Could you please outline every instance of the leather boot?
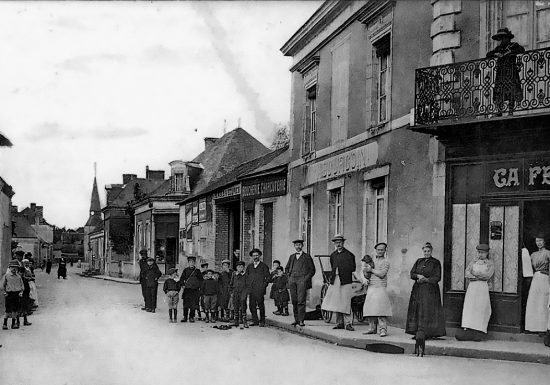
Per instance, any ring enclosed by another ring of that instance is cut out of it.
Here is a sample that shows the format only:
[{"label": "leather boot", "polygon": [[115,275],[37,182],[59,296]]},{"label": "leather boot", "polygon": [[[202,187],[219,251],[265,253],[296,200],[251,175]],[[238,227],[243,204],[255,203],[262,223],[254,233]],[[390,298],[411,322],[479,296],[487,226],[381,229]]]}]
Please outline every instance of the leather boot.
[{"label": "leather boot", "polygon": [[169,309],[169,318],[171,323],[173,322],[173,318],[172,313],[173,315],[173,310],[171,309]]},{"label": "leather boot", "polygon": [[177,309],[173,309],[173,315],[174,321],[172,322],[177,323]]},{"label": "leather boot", "polygon": [[216,323],[216,312],[211,312],[211,323]]}]

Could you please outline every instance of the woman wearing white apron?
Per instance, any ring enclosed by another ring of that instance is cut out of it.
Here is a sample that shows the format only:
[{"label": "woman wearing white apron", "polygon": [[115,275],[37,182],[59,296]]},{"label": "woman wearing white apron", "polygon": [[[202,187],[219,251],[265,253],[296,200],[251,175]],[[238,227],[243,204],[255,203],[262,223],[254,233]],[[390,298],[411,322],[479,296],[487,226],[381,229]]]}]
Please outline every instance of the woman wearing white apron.
[{"label": "woman wearing white apron", "polygon": [[466,268],[465,276],[469,282],[465,297],[462,318],[462,324],[463,332],[457,332],[456,339],[463,340],[482,341],[482,333],[486,334],[488,324],[491,314],[491,307],[489,293],[489,289],[487,281],[491,279],[494,273],[494,264],[489,258],[489,246],[486,244],[481,244],[476,247],[478,255]]},{"label": "woman wearing white apron", "polygon": [[525,325],[525,329],[528,331],[541,333],[546,332],[549,315],[549,298],[550,286],[549,275],[550,251],[545,248],[545,241],[543,235],[537,235],[535,240],[538,250],[531,255],[531,261],[535,272],[532,281],[530,288],[526,306]]}]

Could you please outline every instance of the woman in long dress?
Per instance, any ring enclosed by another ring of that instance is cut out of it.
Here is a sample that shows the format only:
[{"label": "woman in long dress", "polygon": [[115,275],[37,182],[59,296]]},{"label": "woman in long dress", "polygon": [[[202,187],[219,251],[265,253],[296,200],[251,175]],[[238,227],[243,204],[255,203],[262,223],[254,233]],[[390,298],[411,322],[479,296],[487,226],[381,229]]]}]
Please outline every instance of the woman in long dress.
[{"label": "woman in long dress", "polygon": [[417,331],[424,331],[426,338],[440,337],[446,335],[445,324],[445,318],[440,296],[439,282],[441,279],[441,262],[432,256],[432,244],[426,243],[422,248],[424,256],[416,261],[410,273],[410,277],[415,281],[411,293],[407,316],[406,333],[415,335]]},{"label": "woman in long dress", "polygon": [[537,235],[535,240],[538,250],[531,255],[531,261],[535,271],[530,288],[526,306],[525,323],[525,329],[528,331],[541,333],[547,331],[549,312],[549,304],[550,282],[549,277],[550,251],[545,248],[545,240],[543,235]]},{"label": "woman in long dress", "polygon": [[462,318],[462,327],[465,332],[461,333],[457,333],[456,338],[460,340],[469,340],[478,341],[482,340],[483,334],[487,334],[487,328],[491,313],[491,306],[490,302],[488,282],[494,275],[494,265],[493,261],[489,259],[489,246],[486,244],[481,244],[477,246],[478,257],[469,263],[466,269],[465,276],[469,282],[465,297]]}]

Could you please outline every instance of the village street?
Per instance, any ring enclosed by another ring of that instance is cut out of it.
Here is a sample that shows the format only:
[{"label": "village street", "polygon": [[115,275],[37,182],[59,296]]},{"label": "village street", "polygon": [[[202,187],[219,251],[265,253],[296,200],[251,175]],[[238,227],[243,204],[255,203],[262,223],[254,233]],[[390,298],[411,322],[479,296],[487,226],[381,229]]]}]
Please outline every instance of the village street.
[{"label": "village street", "polygon": [[[547,365],[456,358],[385,355],[336,346],[269,328],[221,331],[201,322],[193,324],[170,324],[163,298],[159,291],[160,309],[154,314],[141,311],[140,286],[79,277],[70,267],[68,280],[56,280],[55,269],[50,276],[37,270],[40,307],[30,318],[32,325],[18,330],[0,331],[0,383],[4,385],[111,384],[231,384],[409,384],[537,384],[546,382],[550,371]],[[344,378],[338,373],[348,373]]]}]

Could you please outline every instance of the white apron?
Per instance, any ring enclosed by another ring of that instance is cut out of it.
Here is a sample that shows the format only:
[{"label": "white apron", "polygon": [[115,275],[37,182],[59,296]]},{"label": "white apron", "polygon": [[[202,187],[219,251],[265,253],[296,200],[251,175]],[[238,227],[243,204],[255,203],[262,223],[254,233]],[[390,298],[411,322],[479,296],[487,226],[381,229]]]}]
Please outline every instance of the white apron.
[{"label": "white apron", "polygon": [[547,330],[549,315],[549,300],[550,284],[548,276],[537,271],[534,274],[530,288],[526,306],[525,323],[525,329],[534,332],[543,332]]},{"label": "white apron", "polygon": [[368,286],[367,292],[363,308],[363,316],[375,316],[373,317],[383,316],[392,317],[392,309],[390,300],[385,287],[376,287]]},{"label": "white apron", "polygon": [[333,285],[329,285],[321,306],[322,310],[329,311],[337,312],[347,314],[351,314],[352,285],[353,284],[340,285],[340,280],[337,274]]},{"label": "white apron", "polygon": [[486,281],[474,281],[470,282],[466,292],[463,309],[462,320],[462,327],[480,331],[487,333],[487,328],[491,313],[491,308],[488,285]]},{"label": "white apron", "polygon": [[35,305],[39,306],[38,301],[38,293],[36,285],[34,281],[30,281],[29,284],[30,289],[29,296],[29,297],[35,301]]}]

